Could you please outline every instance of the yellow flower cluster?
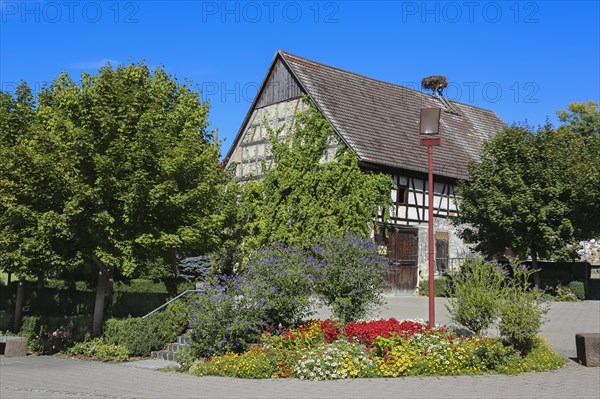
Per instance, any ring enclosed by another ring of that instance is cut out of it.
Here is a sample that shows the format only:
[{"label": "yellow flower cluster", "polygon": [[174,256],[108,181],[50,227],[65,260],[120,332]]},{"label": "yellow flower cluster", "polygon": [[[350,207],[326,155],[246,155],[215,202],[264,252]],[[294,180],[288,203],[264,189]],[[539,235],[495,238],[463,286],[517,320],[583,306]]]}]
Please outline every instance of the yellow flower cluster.
[{"label": "yellow flower cluster", "polygon": [[567,362],[564,358],[558,355],[553,351],[544,338],[539,336],[536,337],[531,349],[522,359],[519,368],[519,372],[533,372],[550,370],[562,367]]},{"label": "yellow flower cluster", "polygon": [[479,368],[471,362],[472,357],[466,348],[458,345],[449,345],[434,350],[427,353],[419,359],[420,364],[420,368],[423,374],[452,375],[477,372]]},{"label": "yellow flower cluster", "polygon": [[197,376],[213,375],[234,377],[241,378],[271,378],[273,371],[271,361],[266,352],[258,346],[256,346],[241,354],[231,353],[226,353],[225,355],[208,360],[200,361],[195,362],[191,368],[190,373]]},{"label": "yellow flower cluster", "polygon": [[415,359],[419,358],[419,355],[415,348],[406,342],[392,348],[384,357],[380,359],[379,370],[383,377],[396,377],[406,375],[413,365]]},{"label": "yellow flower cluster", "polygon": [[340,369],[340,374],[342,374],[343,378],[356,378],[359,374],[360,369],[362,368],[358,361],[351,355],[345,352],[342,356],[343,361],[342,366]]}]

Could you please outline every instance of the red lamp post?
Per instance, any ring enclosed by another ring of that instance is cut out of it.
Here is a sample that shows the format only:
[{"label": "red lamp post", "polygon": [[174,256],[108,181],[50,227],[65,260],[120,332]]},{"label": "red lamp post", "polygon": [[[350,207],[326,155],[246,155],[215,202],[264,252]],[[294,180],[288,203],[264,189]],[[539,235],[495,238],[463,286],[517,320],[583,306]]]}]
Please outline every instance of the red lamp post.
[{"label": "red lamp post", "polygon": [[420,112],[419,127],[419,145],[428,147],[428,226],[428,265],[429,287],[429,327],[435,327],[434,277],[434,244],[433,211],[433,198],[434,194],[433,173],[433,146],[437,146],[441,145],[441,131],[440,124],[441,108],[422,108]]}]

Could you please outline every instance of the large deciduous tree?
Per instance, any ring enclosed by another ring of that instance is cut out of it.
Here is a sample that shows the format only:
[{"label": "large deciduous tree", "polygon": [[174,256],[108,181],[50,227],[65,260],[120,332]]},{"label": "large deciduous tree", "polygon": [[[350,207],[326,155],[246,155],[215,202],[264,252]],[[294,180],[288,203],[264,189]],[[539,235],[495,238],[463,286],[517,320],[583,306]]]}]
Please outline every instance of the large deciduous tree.
[{"label": "large deciduous tree", "polygon": [[[199,94],[169,75],[161,67],[151,72],[145,64],[114,67],[108,65],[100,69],[97,75],[82,74],[79,83],[75,83],[65,72],[39,93],[34,125],[27,139],[38,147],[32,156],[49,163],[48,173],[55,173],[59,182],[48,188],[45,174],[41,181],[43,187],[33,188],[31,196],[42,202],[45,194],[58,199],[50,216],[59,219],[52,222],[60,227],[49,233],[59,248],[65,245],[69,250],[60,254],[69,266],[92,265],[98,272],[93,328],[95,335],[101,331],[109,275],[116,269],[126,276],[147,267],[163,269],[165,276],[175,267],[179,256],[204,254],[216,249],[224,216],[220,211],[220,187],[227,180],[219,167],[217,146],[207,128],[208,105],[199,100]],[[8,175],[3,171],[2,179],[12,183],[18,195],[25,195],[19,172]],[[17,198],[13,203],[5,201],[11,212],[23,205]],[[31,234],[24,232],[29,240],[40,241]],[[30,179],[28,184],[35,185],[35,180]],[[7,223],[2,229],[11,228]]]},{"label": "large deciduous tree", "polygon": [[[21,83],[17,88],[14,95],[0,91],[0,269],[21,279],[37,278],[40,282],[49,271],[67,267],[65,257],[70,251],[69,240],[71,236],[66,224],[66,219],[62,211],[69,187],[71,183],[59,155],[51,151],[56,144],[46,136],[37,134],[36,127],[36,105],[31,91],[27,83]],[[22,280],[18,285],[14,324],[14,329],[18,330],[20,324],[24,292],[24,286]]]},{"label": "large deciduous tree", "polygon": [[274,166],[266,171],[263,180],[246,183],[243,187],[242,216],[246,231],[244,244],[246,252],[277,242],[289,246],[308,247],[323,237],[339,235],[352,231],[367,238],[373,228],[380,209],[388,210],[391,203],[390,192],[393,186],[391,178],[385,174],[363,172],[359,167],[356,154],[342,144],[334,158],[328,162],[322,162],[332,137],[337,137],[330,123],[322,115],[311,100],[306,97],[307,109],[297,114],[294,128],[286,134],[285,140],[280,140],[282,131],[274,131],[265,123],[270,133],[270,142],[274,158]]},{"label": "large deciduous tree", "polygon": [[[561,111],[561,121],[571,121],[555,130],[550,124],[535,131],[527,126],[513,126],[506,129],[485,145],[480,163],[470,165],[468,180],[459,183],[457,189],[460,213],[457,223],[469,226],[463,231],[463,237],[477,243],[477,249],[492,255],[502,253],[508,248],[521,257],[531,256],[535,268],[540,257],[562,259],[574,256],[575,242],[599,234],[598,207],[600,200],[600,137],[596,134],[598,118],[586,114],[597,108],[569,105],[570,113]],[[587,126],[585,121],[592,121],[592,126]]]}]

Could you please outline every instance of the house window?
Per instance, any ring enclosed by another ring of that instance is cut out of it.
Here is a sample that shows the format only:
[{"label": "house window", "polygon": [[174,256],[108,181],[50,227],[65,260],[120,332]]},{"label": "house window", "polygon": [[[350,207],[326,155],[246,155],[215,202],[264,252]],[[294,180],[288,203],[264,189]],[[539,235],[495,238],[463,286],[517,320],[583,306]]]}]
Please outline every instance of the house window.
[{"label": "house window", "polygon": [[399,204],[406,204],[408,199],[408,187],[399,185],[397,189],[397,194],[396,203]]}]

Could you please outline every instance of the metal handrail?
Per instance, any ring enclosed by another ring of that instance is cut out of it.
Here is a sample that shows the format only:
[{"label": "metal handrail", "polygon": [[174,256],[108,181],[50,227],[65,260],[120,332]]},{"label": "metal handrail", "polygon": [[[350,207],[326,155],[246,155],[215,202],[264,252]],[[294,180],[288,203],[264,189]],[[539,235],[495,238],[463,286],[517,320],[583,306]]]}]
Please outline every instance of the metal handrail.
[{"label": "metal handrail", "polygon": [[142,317],[142,319],[143,319],[158,311],[167,306],[174,301],[185,295],[186,295],[191,292],[204,292],[204,290],[194,289],[196,290],[187,290],[178,295],[167,302]]}]

